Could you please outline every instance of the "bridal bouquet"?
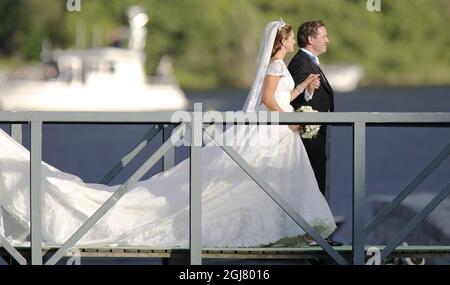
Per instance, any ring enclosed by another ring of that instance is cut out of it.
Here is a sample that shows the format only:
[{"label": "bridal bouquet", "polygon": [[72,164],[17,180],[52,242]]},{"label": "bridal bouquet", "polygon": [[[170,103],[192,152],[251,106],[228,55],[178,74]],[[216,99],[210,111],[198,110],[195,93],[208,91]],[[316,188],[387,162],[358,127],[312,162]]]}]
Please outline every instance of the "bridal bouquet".
[{"label": "bridal bouquet", "polygon": [[[305,126],[299,130],[301,137],[305,139],[311,139],[317,136],[318,133],[320,129],[320,125],[307,125]],[[295,111],[300,112],[319,112],[316,110],[312,109],[312,107],[310,106],[301,106],[300,108]]]}]

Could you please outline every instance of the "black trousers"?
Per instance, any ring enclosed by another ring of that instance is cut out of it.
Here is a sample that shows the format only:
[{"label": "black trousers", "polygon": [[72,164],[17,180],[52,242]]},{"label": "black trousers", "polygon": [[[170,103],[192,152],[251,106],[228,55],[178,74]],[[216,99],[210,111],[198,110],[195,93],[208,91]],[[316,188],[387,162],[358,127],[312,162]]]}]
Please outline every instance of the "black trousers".
[{"label": "black trousers", "polygon": [[326,159],[327,161],[326,152],[326,125],[322,125],[318,134],[315,138],[311,139],[302,139],[304,145],[306,150],[316,178],[318,183],[319,188],[322,194],[325,195],[326,179]]}]

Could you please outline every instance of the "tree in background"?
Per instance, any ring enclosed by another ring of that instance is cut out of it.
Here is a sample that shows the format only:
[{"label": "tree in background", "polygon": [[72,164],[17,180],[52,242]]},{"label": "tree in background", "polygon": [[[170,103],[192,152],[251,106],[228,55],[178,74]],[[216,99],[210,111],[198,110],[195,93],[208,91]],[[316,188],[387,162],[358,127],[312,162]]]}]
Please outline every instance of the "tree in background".
[{"label": "tree in background", "polygon": [[367,12],[365,0],[250,0],[244,1],[222,0],[94,0],[81,0],[81,12],[67,12],[65,0],[1,0],[0,8],[0,55],[3,59],[18,58],[25,60],[39,60],[42,42],[47,39],[55,47],[63,48],[72,47],[84,48],[109,44],[113,36],[124,32],[120,28],[128,25],[125,12],[128,5],[143,4],[150,17],[146,50],[147,59],[146,66],[148,73],[153,73],[162,55],[170,55],[174,61],[176,75],[182,86],[188,88],[248,87],[253,76],[260,37],[265,24],[271,20],[282,18],[296,29],[302,21],[321,19],[326,23],[331,42],[328,53],[322,59],[324,63],[344,62],[357,63],[363,66],[367,75],[365,80],[366,84],[397,84],[450,83],[450,33],[446,31],[450,16],[450,0],[381,0],[381,12]]}]

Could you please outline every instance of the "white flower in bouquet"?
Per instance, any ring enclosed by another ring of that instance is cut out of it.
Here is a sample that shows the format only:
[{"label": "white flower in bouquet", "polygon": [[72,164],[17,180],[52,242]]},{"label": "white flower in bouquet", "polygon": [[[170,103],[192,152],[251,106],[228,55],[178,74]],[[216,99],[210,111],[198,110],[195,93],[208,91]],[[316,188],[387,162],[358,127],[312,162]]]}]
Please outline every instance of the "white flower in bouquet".
[{"label": "white flower in bouquet", "polygon": [[[319,125],[307,125],[303,127],[305,128],[300,129],[299,131],[302,138],[307,139],[311,139],[317,136],[321,126]],[[315,110],[310,106],[301,106],[300,108],[295,111],[300,112],[317,112],[319,111]]]}]

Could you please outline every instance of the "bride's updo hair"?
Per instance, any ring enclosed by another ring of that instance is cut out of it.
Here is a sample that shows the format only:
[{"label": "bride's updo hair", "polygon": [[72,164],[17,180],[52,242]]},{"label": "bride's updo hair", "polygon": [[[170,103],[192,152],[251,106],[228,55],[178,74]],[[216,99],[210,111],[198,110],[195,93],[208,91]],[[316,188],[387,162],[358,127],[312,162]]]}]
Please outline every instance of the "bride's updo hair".
[{"label": "bride's updo hair", "polygon": [[283,39],[287,39],[292,31],[292,27],[290,25],[286,24],[285,25],[278,29],[275,40],[273,49],[271,55],[272,58],[281,48],[282,46],[282,41]]}]

